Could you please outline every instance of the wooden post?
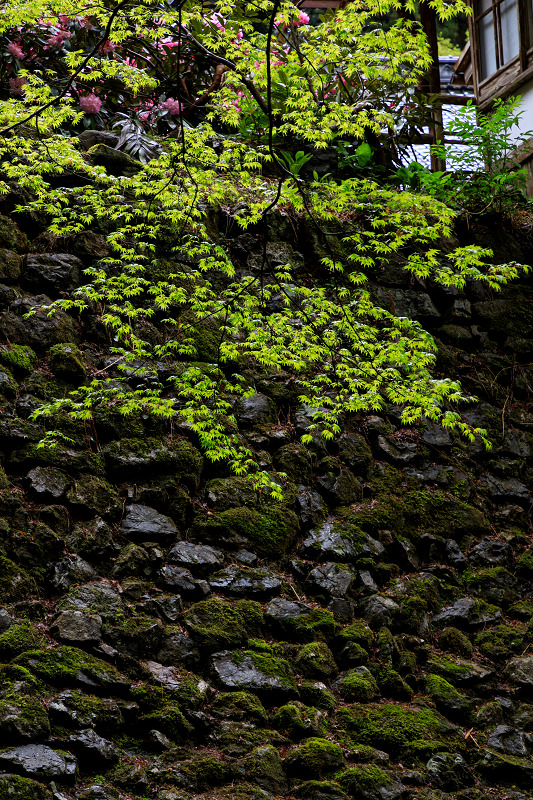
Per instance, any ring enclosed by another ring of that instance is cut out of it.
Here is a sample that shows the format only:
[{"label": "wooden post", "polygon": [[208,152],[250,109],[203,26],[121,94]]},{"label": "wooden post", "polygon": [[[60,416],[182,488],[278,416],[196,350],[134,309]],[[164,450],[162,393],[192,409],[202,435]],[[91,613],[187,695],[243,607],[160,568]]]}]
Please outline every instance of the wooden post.
[{"label": "wooden post", "polygon": [[[432,62],[423,89],[429,95],[435,96],[440,95],[440,78],[436,20],[436,12],[425,2],[420,2],[420,21],[427,38]],[[443,127],[442,106],[437,99],[432,115],[431,127],[433,139],[433,144],[443,140]],[[446,167],[445,161],[431,153],[431,171],[445,171]]]}]

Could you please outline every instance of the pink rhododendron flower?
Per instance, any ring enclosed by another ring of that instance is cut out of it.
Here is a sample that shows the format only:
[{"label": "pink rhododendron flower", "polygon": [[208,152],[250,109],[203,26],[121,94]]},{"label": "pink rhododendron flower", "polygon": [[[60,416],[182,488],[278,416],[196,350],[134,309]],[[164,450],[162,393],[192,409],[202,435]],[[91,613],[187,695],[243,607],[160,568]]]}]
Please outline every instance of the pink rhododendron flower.
[{"label": "pink rhododendron flower", "polygon": [[65,31],[61,30],[47,40],[47,45],[46,49],[53,47],[61,48],[63,45],[63,43],[71,37],[71,33],[69,31]]},{"label": "pink rhododendron flower", "polygon": [[177,99],[169,98],[161,104],[161,108],[169,111],[173,115],[179,115],[182,109],[182,105]]},{"label": "pink rhododendron flower", "polygon": [[102,103],[101,99],[97,97],[94,93],[84,96],[80,96],[79,100],[79,104],[82,111],[86,113],[97,113],[101,110]]},{"label": "pink rhododendron flower", "polygon": [[217,28],[223,32],[225,31],[225,27],[222,23],[226,21],[216,12],[211,16],[211,21]]},{"label": "pink rhododendron flower", "polygon": [[24,87],[28,82],[27,78],[20,76],[18,77],[10,78],[9,81],[10,92],[14,95],[23,95],[24,91]]},{"label": "pink rhododendron flower", "polygon": [[299,16],[298,20],[293,23],[298,26],[307,24],[310,22],[310,18],[308,14],[302,11],[301,11],[299,15]]},{"label": "pink rhododendron flower", "polygon": [[15,42],[10,42],[7,46],[7,51],[18,60],[22,60],[24,57],[24,53],[19,43]]}]

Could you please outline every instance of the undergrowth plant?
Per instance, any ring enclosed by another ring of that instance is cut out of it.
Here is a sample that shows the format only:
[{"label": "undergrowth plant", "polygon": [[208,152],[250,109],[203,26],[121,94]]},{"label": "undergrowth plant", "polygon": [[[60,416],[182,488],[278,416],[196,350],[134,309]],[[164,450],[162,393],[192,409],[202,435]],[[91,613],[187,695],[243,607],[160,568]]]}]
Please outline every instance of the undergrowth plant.
[{"label": "undergrowth plant", "polygon": [[[386,99],[414,86],[429,64],[425,40],[417,24],[401,20],[385,31],[378,16],[401,3],[354,2],[328,14],[314,27],[289,1],[218,2],[208,9],[190,0],[173,5],[149,0],[85,5],[82,19],[72,0],[5,0],[0,30],[17,64],[7,73],[10,92],[0,106],[1,192],[16,182],[32,196],[24,208],[47,218],[49,233],[67,240],[89,229],[105,232],[110,255],[86,270],[87,283],[68,296],[30,312],[51,315],[59,309],[81,316],[94,312],[108,331],[119,376],[98,372],[68,396],[45,404],[33,416],[52,418],[46,443],[65,435],[53,421],[66,413],[75,420],[90,420],[97,408],[114,408],[123,414],[148,413],[182,423],[195,433],[210,460],[226,460],[237,474],[253,473],[256,484],[281,497],[280,479],[262,471],[236,430],[233,410],[238,399],[252,394],[264,374],[288,374],[313,417],[302,441],[337,436],[344,415],[399,405],[405,425],[429,418],[471,439],[486,432],[469,426],[457,410],[466,400],[457,381],[433,375],[436,345],[420,324],[377,305],[368,284],[391,259],[399,258],[413,276],[461,288],[468,281],[483,281],[495,290],[520,272],[519,264],[490,265],[491,251],[471,246],[442,254],[438,242],[452,231],[453,211],[433,197],[378,184],[370,177],[303,179],[305,164],[313,174],[313,154],[337,142],[354,141],[359,167],[387,127],[394,136],[396,110]],[[324,245],[320,264],[270,263],[267,245],[272,215],[281,212],[303,220]],[[112,175],[82,154],[76,134],[88,120],[92,127],[116,120],[124,145],[141,159],[129,176]],[[222,209],[239,231],[253,231],[265,243],[259,267],[236,270],[229,242],[213,231],[212,209]],[[198,335],[208,325],[216,344],[209,362],[198,360]],[[463,8],[461,0],[449,4],[436,0],[432,4],[443,17]],[[50,34],[46,44],[32,39],[44,26]],[[145,335],[147,322],[157,327],[156,340]],[[131,123],[115,114],[129,113]],[[142,151],[144,134],[151,144]]]}]

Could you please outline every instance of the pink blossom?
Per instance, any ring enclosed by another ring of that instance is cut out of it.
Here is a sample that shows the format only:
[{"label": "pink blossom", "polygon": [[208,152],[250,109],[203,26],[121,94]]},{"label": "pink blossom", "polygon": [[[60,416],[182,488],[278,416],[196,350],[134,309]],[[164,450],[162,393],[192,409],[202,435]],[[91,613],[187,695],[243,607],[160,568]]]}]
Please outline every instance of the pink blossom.
[{"label": "pink blossom", "polygon": [[243,32],[242,29],[238,29],[240,30],[237,33],[237,37],[236,37],[238,41],[242,40],[243,36]]},{"label": "pink blossom", "polygon": [[50,37],[47,41],[47,49],[54,47],[60,48],[64,45],[62,44],[71,37],[71,33],[68,31],[64,31],[62,30]]},{"label": "pink blossom", "polygon": [[162,108],[168,111],[173,115],[179,115],[182,110],[182,105],[177,99],[169,98],[161,104],[161,108]]},{"label": "pink blossom", "polygon": [[102,105],[102,101],[93,93],[85,96],[80,96],[79,100],[79,104],[82,111],[86,113],[90,113],[94,114],[99,112]]},{"label": "pink blossom", "polygon": [[14,95],[21,96],[24,92],[23,88],[28,82],[27,78],[20,76],[18,77],[10,78],[9,81],[10,92]]},{"label": "pink blossom", "polygon": [[216,12],[211,16],[211,21],[220,31],[224,32],[225,28],[223,24],[222,23],[226,21]]},{"label": "pink blossom", "polygon": [[305,25],[309,23],[310,22],[310,18],[308,14],[302,11],[301,11],[299,15],[299,16],[298,20],[293,23],[297,26],[304,25]]},{"label": "pink blossom", "polygon": [[7,51],[13,56],[17,59],[20,60],[24,59],[24,53],[19,43],[17,42],[10,42],[7,46]]}]

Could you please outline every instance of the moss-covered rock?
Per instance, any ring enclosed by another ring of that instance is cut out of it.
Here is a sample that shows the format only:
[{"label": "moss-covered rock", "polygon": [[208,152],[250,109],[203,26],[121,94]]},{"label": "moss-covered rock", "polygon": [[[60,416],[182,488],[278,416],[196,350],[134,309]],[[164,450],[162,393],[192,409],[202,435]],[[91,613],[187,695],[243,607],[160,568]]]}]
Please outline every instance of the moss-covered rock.
[{"label": "moss-covered rock", "polygon": [[310,451],[302,445],[296,444],[288,444],[281,447],[276,453],[274,457],[274,466],[281,472],[285,473],[291,481],[297,484],[311,485],[312,479],[312,470],[313,466],[312,457]]},{"label": "moss-covered rock", "polygon": [[81,351],[78,346],[72,343],[57,344],[50,348],[49,355],[49,362],[50,368],[54,374],[61,378],[68,380],[75,381],[83,380],[86,375],[86,368]]},{"label": "moss-covered rock", "polygon": [[195,793],[199,793],[205,791],[211,787],[220,786],[231,781],[235,775],[235,770],[233,766],[220,760],[213,756],[199,756],[199,757],[179,763],[179,772],[185,777],[185,786]]},{"label": "moss-covered rock", "polygon": [[122,504],[119,496],[115,489],[106,481],[96,476],[85,474],[78,478],[67,492],[67,500],[71,507],[82,516],[93,516],[97,514],[105,518],[109,517],[114,518],[118,516],[122,509]]},{"label": "moss-covered rock", "polygon": [[104,447],[105,460],[111,472],[115,474],[120,474],[121,479],[125,476],[131,477],[142,476],[149,474],[158,474],[171,473],[175,482],[183,483],[189,489],[196,490],[199,484],[203,461],[202,457],[198,450],[185,439],[176,439],[166,441],[152,437],[126,438],[113,442]]},{"label": "moss-covered rock", "polygon": [[318,681],[304,680],[298,684],[300,696],[303,702],[326,712],[332,712],[336,707],[337,703],[336,699],[324,683]]},{"label": "moss-covered rock", "polygon": [[294,543],[299,531],[299,521],[297,515],[291,510],[284,507],[273,506],[269,509],[258,509],[246,507],[231,508],[216,515],[197,520],[194,529],[195,534],[210,541],[230,541],[234,538],[248,540],[250,547],[260,555],[270,557],[278,557],[283,553]]},{"label": "moss-covered rock", "polygon": [[382,797],[392,797],[397,796],[401,793],[394,793],[390,791],[394,783],[391,776],[375,765],[358,766],[351,767],[341,774],[338,779],[339,785],[349,796],[355,800],[381,800]]},{"label": "moss-covered rock", "polygon": [[46,646],[47,642],[43,636],[28,622],[15,623],[11,625],[8,630],[0,634],[0,660],[4,661],[8,661],[23,652],[31,649]]},{"label": "moss-covered rock", "polygon": [[22,233],[13,220],[6,216],[0,213],[0,248],[10,250],[8,251],[25,252],[28,248],[28,241],[26,236]]},{"label": "moss-covered rock", "polygon": [[0,777],[0,795],[7,800],[53,800],[52,792],[43,784],[26,777],[8,774],[2,774]]},{"label": "moss-covered rock", "polygon": [[256,784],[271,794],[284,794],[287,789],[287,780],[283,768],[282,762],[278,752],[275,748],[267,744],[256,748],[254,751],[247,756],[243,763],[244,773],[246,780]]},{"label": "moss-covered rock", "polygon": [[115,667],[77,648],[66,646],[62,646],[49,650],[33,650],[25,652],[18,658],[18,662],[26,667],[44,681],[53,685],[66,686],[74,686],[79,685],[97,690],[103,690],[117,692],[122,694],[127,692],[129,688],[129,683],[118,671]]},{"label": "moss-covered rock", "polygon": [[294,741],[310,737],[324,737],[327,731],[327,725],[325,716],[322,712],[315,708],[306,706],[302,703],[295,701],[292,703],[286,704],[280,707],[272,717],[272,725]]},{"label": "moss-covered rock", "polygon": [[295,661],[295,667],[296,671],[309,678],[330,679],[337,674],[338,669],[330,649],[324,642],[313,642],[305,645],[298,651]]},{"label": "moss-covered rock", "polygon": [[28,696],[20,692],[14,685],[0,700],[0,740],[6,744],[15,744],[39,741],[49,738],[51,732],[48,715],[38,696]]},{"label": "moss-covered rock", "polygon": [[435,703],[438,710],[451,719],[465,723],[469,721],[472,710],[472,704],[470,700],[455,689],[455,687],[442,677],[437,675],[428,675],[426,679],[426,691]]},{"label": "moss-covered rock", "polygon": [[436,712],[428,708],[388,704],[378,705],[374,704],[361,706],[356,704],[338,710],[336,717],[339,727],[345,731],[347,743],[366,744],[385,751],[395,756],[401,754],[414,756],[420,752],[420,742],[433,743],[444,749],[442,742],[457,738],[456,729]]},{"label": "moss-covered rock", "polygon": [[247,637],[247,632],[243,618],[240,613],[227,602],[217,598],[198,602],[189,608],[184,618],[184,622],[197,646],[201,649],[213,652],[219,650],[237,647],[245,642]]},{"label": "moss-covered rock", "polygon": [[497,566],[475,572],[466,573],[465,577],[468,589],[472,594],[476,595],[487,602],[500,606],[505,606],[509,605],[517,599],[516,580],[508,570],[501,566]]},{"label": "moss-covered rock", "polygon": [[344,800],[348,797],[336,781],[330,780],[331,781],[308,780],[300,783],[293,789],[293,794],[297,797],[303,800]]},{"label": "moss-covered rock", "polygon": [[140,716],[138,722],[142,732],[147,732],[153,729],[160,731],[176,742],[188,741],[193,731],[193,726],[187,721],[177,703],[169,700],[163,702],[155,709]]},{"label": "moss-covered rock", "polygon": [[413,691],[398,672],[389,664],[372,663],[369,668],[372,675],[376,682],[380,692],[385,697],[406,701],[411,700],[413,695]]},{"label": "moss-covered rock", "polygon": [[451,653],[467,658],[471,657],[473,650],[472,644],[466,635],[461,631],[454,627],[447,627],[438,635],[438,644],[440,648]]},{"label": "moss-covered rock", "polygon": [[288,775],[293,778],[321,778],[332,774],[344,766],[344,757],[342,749],[339,745],[326,739],[316,738],[311,738],[303,744],[291,751],[285,759],[284,765]]},{"label": "moss-covered rock", "polygon": [[101,734],[108,735],[117,733],[123,725],[124,721],[120,706],[115,700],[108,698],[102,698],[88,692],[74,689],[61,692],[49,703],[50,713],[55,724],[65,727],[71,727],[84,729],[89,728],[95,730]]},{"label": "moss-covered rock", "polygon": [[517,623],[514,625],[498,625],[480,632],[475,638],[475,644],[483,655],[492,660],[500,660],[507,659],[525,650],[528,630],[526,624]]},{"label": "moss-covered rock", "polygon": [[248,720],[255,724],[262,725],[267,722],[267,713],[263,705],[256,695],[247,692],[239,691],[234,692],[220,693],[216,698],[213,704],[212,710],[216,715],[225,719]]},{"label": "moss-covered rock", "polygon": [[344,699],[349,702],[369,703],[379,695],[379,691],[377,683],[369,670],[365,666],[361,666],[349,671],[336,682],[334,686]]},{"label": "moss-covered rock", "polygon": [[11,560],[0,554],[0,596],[3,602],[15,602],[38,596],[38,590],[36,580],[24,569],[23,569]]},{"label": "moss-covered rock", "polygon": [[22,375],[31,373],[35,366],[37,360],[37,356],[33,349],[27,346],[13,344],[9,346],[7,345],[0,347],[0,363],[6,366],[16,374],[18,373]]}]

